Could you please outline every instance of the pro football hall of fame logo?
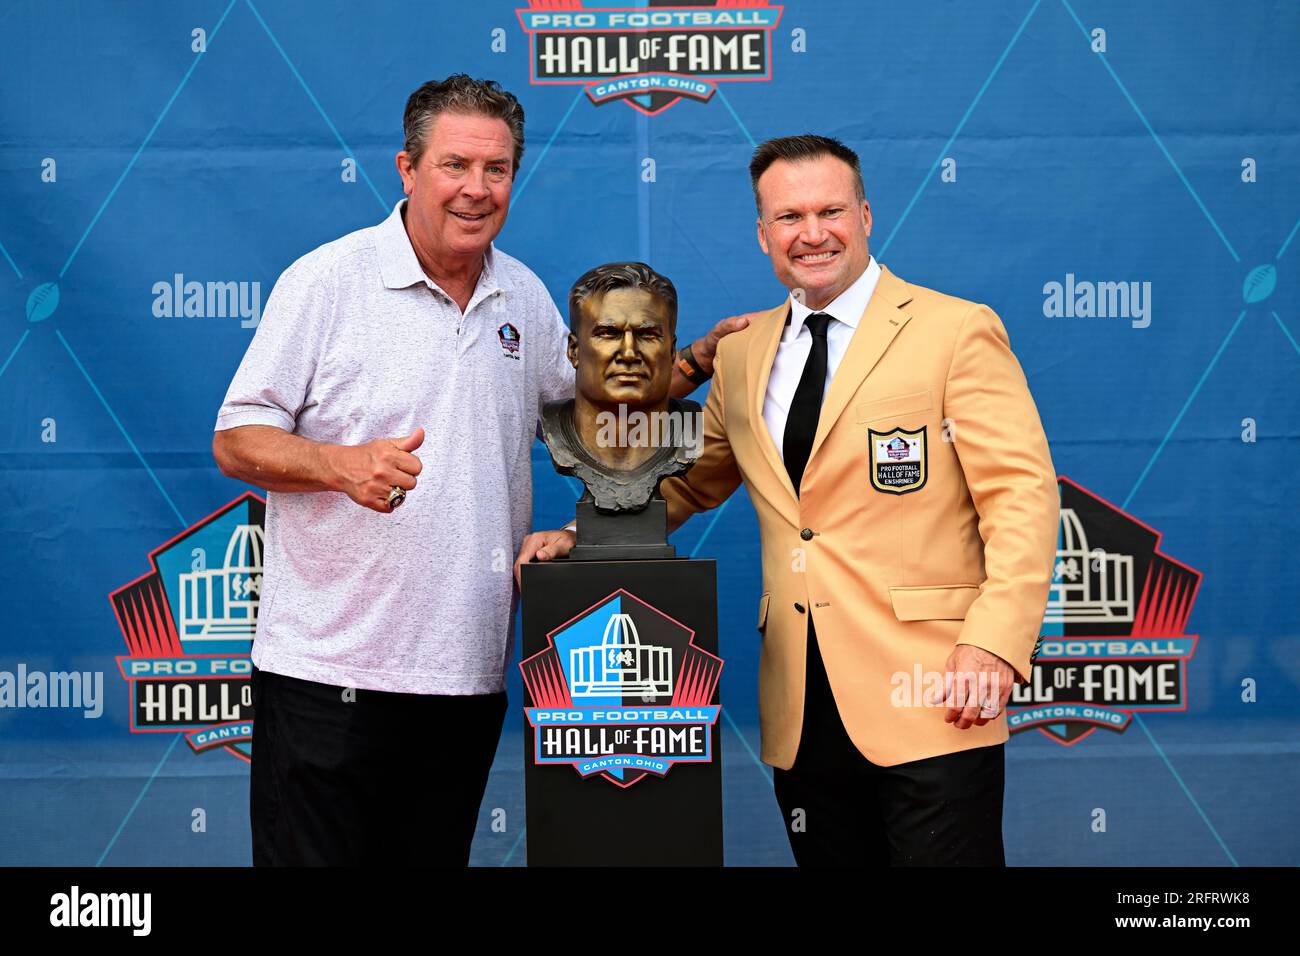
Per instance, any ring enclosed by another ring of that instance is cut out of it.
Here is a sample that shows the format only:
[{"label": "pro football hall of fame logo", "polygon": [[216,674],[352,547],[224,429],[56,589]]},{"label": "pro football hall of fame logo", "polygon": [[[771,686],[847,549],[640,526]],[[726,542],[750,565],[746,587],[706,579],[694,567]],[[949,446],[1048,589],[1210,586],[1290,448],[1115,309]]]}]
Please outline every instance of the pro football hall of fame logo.
[{"label": "pro football hall of fame logo", "polygon": [[183,732],[195,753],[221,749],[245,761],[251,760],[252,716],[250,652],[256,625],[262,578],[265,500],[249,491],[149,553],[150,571],[109,594],[129,653],[116,659],[131,692],[131,733]]},{"label": "pro football hall of fame logo", "polygon": [[1161,533],[1065,477],[1060,477],[1061,506],[1056,565],[1030,684],[1016,686],[1008,705],[1008,725],[1012,734],[1035,728],[1063,745],[1073,745],[1099,728],[1121,733],[1127,729],[1134,711],[1185,711],[1187,707],[1187,663],[1195,651],[1198,637],[1184,633],[1203,575],[1160,551]]},{"label": "pro football hall of fame logo", "polygon": [[530,80],[534,85],[583,84],[592,103],[600,105],[620,101],[647,115],[656,115],[685,98],[707,103],[721,82],[771,80],[771,37],[784,9],[765,0],[648,0],[620,5],[586,0],[531,0],[528,7],[516,10],[529,42]]},{"label": "pro football hall of fame logo", "polygon": [[675,764],[712,762],[712,731],[720,710],[715,694],[723,661],[693,644],[694,631],[621,588],[547,635],[549,646],[520,663],[530,704],[524,709],[534,737],[532,753],[535,764],[570,764],[583,778],[598,775],[624,789],[652,773],[661,777]]}]

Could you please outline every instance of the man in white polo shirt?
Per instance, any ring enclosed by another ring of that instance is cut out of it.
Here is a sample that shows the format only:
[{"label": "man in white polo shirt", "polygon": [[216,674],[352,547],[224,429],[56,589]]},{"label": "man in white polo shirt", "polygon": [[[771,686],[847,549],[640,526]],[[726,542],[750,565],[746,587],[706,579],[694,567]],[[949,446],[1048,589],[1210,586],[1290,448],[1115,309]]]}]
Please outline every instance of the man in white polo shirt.
[{"label": "man in white polo shirt", "polygon": [[[513,556],[532,519],[530,452],[542,404],[573,394],[573,370],[566,356],[567,329],[540,279],[491,243],[504,223],[523,148],[523,112],[515,97],[494,83],[460,75],[424,84],[409,97],[405,114],[405,148],[395,157],[407,197],[382,224],[346,235],[303,256],[281,275],[218,415],[213,452],[223,473],[267,489],[265,573],[252,659],[255,720],[251,807],[254,864],[466,864],[480,803],[505,714],[504,673],[513,644]],[[746,324],[743,318],[723,320],[678,363],[672,393],[686,395],[708,374],[718,338]]]}]

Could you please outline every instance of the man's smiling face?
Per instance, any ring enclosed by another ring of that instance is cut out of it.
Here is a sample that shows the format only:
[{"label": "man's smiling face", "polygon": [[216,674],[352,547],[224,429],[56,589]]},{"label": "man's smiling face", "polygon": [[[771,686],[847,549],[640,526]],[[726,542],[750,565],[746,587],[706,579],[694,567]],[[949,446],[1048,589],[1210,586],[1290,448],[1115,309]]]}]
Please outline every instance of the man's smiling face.
[{"label": "man's smiling face", "polygon": [[853,172],[845,162],[826,154],[810,160],[795,162],[780,160],[773,162],[757,181],[761,207],[757,236],[761,248],[770,257],[777,279],[791,291],[802,290],[802,302],[815,310],[825,307],[860,276],[869,262],[868,240],[872,223],[868,202],[857,197]]},{"label": "man's smiling face", "polygon": [[484,254],[503,226],[508,212],[513,175],[514,144],[509,128],[504,120],[479,114],[444,112],[434,117],[426,134],[425,148],[414,166],[406,152],[398,153],[398,168],[402,175],[404,190],[408,197],[406,224],[417,250],[437,260],[470,258]]}]

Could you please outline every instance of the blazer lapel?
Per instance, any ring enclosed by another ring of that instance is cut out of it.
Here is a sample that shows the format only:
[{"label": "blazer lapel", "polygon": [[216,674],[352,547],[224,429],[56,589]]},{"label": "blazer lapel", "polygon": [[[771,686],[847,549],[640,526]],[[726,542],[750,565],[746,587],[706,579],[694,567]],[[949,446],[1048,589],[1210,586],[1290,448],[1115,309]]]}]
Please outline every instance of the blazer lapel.
[{"label": "blazer lapel", "polygon": [[760,329],[756,329],[748,350],[747,361],[747,381],[755,383],[750,397],[750,423],[760,450],[791,503],[797,503],[797,496],[786,469],[763,417],[763,409],[771,370],[784,330],[786,317],[789,307],[788,302],[769,312],[758,322]]},{"label": "blazer lapel", "polygon": [[[817,430],[809,457],[810,465],[829,432],[858,388],[912,316],[902,308],[912,299],[908,286],[882,265],[880,277],[850,342],[848,349],[835,372],[819,414]],[[762,381],[765,391],[766,376]]]}]

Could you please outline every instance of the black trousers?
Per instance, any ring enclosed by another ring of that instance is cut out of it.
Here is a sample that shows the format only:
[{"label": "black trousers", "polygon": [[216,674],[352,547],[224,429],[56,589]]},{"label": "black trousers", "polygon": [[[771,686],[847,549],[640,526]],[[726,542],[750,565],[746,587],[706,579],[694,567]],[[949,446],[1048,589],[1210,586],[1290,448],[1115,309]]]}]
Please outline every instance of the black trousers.
[{"label": "black trousers", "polygon": [[876,766],[864,757],[849,738],[836,707],[810,619],[801,743],[792,769],[774,771],[775,793],[784,817],[792,851],[799,866],[1005,866],[1002,825],[1004,782],[1004,745],[980,747],[887,767]]},{"label": "black trousers", "polygon": [[353,690],[345,700],[345,689],[254,669],[251,679],[255,719],[250,794],[254,866],[467,866],[480,804],[508,705],[505,693],[477,696],[440,696]]}]

